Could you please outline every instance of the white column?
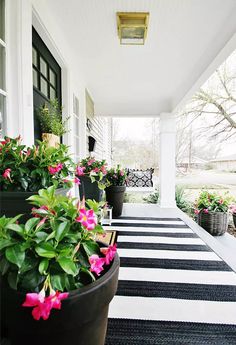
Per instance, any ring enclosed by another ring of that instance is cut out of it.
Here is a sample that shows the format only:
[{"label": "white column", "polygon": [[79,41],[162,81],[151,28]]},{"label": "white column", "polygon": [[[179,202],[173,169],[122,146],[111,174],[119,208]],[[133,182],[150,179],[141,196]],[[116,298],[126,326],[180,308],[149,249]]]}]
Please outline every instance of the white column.
[{"label": "white column", "polygon": [[33,106],[32,60],[32,7],[31,0],[10,0],[6,2],[7,6],[7,16],[6,20],[7,24],[7,92],[8,96],[7,107],[7,134],[10,136],[14,136],[21,135],[25,144],[30,145],[34,142]]},{"label": "white column", "polygon": [[160,130],[159,159],[159,188],[160,194],[159,203],[160,207],[167,208],[171,208],[176,207],[175,196],[175,155],[176,135],[175,118],[172,113],[160,113]]}]

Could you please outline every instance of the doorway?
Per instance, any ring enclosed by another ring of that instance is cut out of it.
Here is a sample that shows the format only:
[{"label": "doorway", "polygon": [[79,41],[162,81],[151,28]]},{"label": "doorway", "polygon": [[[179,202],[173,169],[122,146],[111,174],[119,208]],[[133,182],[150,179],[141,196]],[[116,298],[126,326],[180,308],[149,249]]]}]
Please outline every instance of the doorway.
[{"label": "doorway", "polygon": [[57,99],[61,106],[61,68],[39,35],[33,27],[32,34],[32,62],[33,84],[33,93],[34,115],[34,140],[41,140],[41,136],[42,134],[37,116],[38,108],[53,99]]}]

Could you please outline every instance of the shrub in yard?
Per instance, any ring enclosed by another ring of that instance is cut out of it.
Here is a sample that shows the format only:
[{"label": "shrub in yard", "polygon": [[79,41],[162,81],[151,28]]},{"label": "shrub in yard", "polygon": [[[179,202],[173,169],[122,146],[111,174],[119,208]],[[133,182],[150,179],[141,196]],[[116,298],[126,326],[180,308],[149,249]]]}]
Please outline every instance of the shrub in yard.
[{"label": "shrub in yard", "polygon": [[[184,192],[184,188],[179,186],[176,187],[175,195],[176,203],[177,207],[183,211],[184,212],[189,214],[191,213],[192,205],[186,198]],[[158,189],[156,189],[154,193],[152,193],[146,198],[143,199],[148,203],[157,203],[159,200],[160,194]]]}]

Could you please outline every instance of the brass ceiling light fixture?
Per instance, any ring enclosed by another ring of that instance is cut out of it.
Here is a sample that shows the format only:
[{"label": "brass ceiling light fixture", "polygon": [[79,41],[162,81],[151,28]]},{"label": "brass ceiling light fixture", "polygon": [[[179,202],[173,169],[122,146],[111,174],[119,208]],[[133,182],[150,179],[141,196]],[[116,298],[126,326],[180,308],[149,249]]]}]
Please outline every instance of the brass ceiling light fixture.
[{"label": "brass ceiling light fixture", "polygon": [[120,44],[125,45],[144,45],[147,34],[148,25],[149,13],[143,12],[118,12],[117,15],[117,23],[118,35],[120,40]]}]

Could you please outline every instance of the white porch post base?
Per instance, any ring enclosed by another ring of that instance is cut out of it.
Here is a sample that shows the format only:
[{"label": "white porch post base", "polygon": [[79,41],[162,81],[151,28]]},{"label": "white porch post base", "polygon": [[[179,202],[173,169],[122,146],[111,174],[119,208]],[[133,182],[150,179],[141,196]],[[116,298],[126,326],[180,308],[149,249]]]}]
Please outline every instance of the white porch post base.
[{"label": "white porch post base", "polygon": [[160,133],[159,156],[159,189],[160,195],[159,202],[159,206],[163,208],[176,208],[175,193],[175,153],[176,137],[175,118],[173,114],[169,113],[160,113]]}]

